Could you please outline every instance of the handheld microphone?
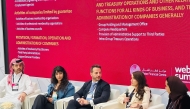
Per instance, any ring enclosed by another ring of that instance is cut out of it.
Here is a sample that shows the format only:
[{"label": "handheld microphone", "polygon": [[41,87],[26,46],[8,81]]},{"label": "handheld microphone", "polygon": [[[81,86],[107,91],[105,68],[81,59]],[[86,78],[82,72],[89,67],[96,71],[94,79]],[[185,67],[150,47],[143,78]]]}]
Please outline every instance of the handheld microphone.
[{"label": "handheld microphone", "polygon": [[126,97],[129,97],[129,90],[127,88],[125,95],[126,93]]},{"label": "handheld microphone", "polygon": [[[127,88],[125,95],[126,93],[126,97],[129,97],[129,90]],[[129,104],[129,102],[125,103],[127,104],[126,107],[130,107]]]}]

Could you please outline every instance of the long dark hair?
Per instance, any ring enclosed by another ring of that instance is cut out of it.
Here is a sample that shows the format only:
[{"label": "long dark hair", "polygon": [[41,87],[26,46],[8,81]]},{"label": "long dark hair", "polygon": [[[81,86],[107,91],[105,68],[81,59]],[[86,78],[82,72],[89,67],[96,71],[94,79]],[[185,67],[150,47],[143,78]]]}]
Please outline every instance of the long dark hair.
[{"label": "long dark hair", "polygon": [[138,83],[137,92],[135,96],[140,100],[144,99],[143,98],[143,96],[145,92],[144,87],[147,86],[148,86],[147,83],[146,79],[144,75],[141,71],[136,71],[132,73],[135,80],[137,80]]},{"label": "long dark hair", "polygon": [[61,80],[61,84],[59,86],[57,90],[64,90],[68,83],[69,83],[67,73],[65,69],[61,66],[56,66],[53,70],[52,76],[51,79],[51,83],[55,85],[59,82],[58,81],[55,76],[56,72],[62,72],[63,74],[63,79]]}]

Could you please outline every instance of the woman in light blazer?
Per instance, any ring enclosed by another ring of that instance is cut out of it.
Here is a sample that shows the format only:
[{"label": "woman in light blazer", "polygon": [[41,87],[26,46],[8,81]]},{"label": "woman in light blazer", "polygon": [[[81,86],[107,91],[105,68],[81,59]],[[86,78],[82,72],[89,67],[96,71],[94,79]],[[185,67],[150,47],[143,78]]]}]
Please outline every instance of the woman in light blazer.
[{"label": "woman in light blazer", "polygon": [[129,109],[147,109],[149,105],[151,96],[150,89],[147,84],[146,81],[146,79],[144,75],[141,71],[135,71],[137,72],[133,72],[131,78],[131,86],[129,86],[127,91],[128,92],[124,93],[118,97],[118,102],[122,104],[126,104],[126,108]]}]

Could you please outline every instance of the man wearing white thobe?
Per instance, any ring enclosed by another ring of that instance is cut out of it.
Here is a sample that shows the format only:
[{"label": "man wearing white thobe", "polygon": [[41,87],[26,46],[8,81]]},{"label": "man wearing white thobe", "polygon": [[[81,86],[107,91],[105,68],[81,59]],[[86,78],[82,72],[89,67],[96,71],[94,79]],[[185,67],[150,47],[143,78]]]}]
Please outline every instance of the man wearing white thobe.
[{"label": "man wearing white thobe", "polygon": [[0,98],[0,106],[2,103],[9,102],[10,102],[14,104],[14,108],[12,109],[21,109],[22,104],[26,96],[32,93],[33,92],[33,88],[32,83],[28,75],[24,74],[23,75],[24,66],[24,62],[20,59],[15,58],[14,60],[13,58],[10,64],[10,69],[11,71],[9,75],[3,78],[0,82],[0,93],[2,93],[2,91],[5,91],[5,96],[2,98]]}]

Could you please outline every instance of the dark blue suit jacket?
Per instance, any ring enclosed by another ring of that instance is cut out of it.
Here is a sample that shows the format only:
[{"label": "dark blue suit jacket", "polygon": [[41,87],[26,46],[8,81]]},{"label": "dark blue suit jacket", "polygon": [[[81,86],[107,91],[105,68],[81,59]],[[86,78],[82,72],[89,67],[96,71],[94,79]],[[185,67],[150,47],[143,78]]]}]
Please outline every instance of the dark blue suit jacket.
[{"label": "dark blue suit jacket", "polygon": [[[103,102],[107,102],[110,96],[110,85],[108,83],[101,79],[102,80],[99,80],[94,94],[94,98],[93,100],[94,104],[102,103]],[[77,92],[74,94],[74,100],[78,99],[76,98],[80,98],[84,97],[86,99],[88,93],[92,83],[92,81],[87,81],[89,82],[85,82],[81,89]]]}]

